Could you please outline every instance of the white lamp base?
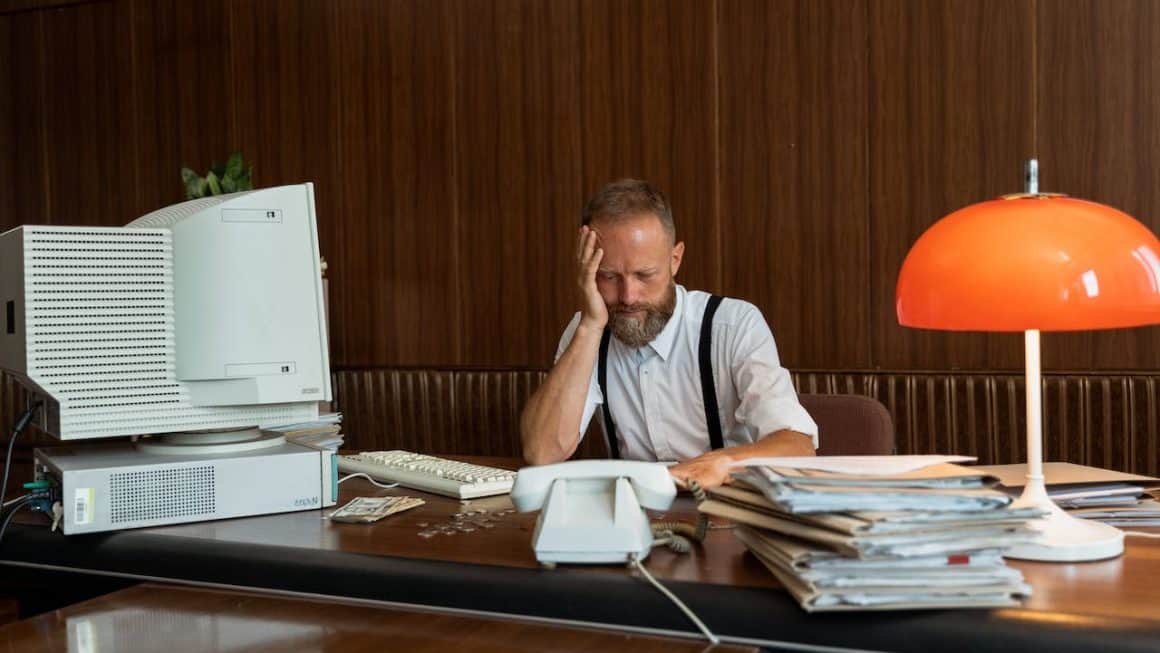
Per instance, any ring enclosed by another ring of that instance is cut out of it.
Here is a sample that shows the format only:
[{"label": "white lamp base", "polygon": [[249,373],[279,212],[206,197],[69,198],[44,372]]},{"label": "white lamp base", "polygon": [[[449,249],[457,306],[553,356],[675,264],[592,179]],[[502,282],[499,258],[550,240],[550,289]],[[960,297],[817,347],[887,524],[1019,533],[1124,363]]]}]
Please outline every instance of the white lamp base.
[{"label": "white lamp base", "polygon": [[1057,506],[1039,486],[1038,491],[1034,484],[1029,484],[1021,498],[1014,502],[1013,507],[1035,507],[1049,511],[1047,517],[1030,521],[1029,526],[1041,533],[1041,539],[1033,544],[1013,547],[1004,551],[1003,556],[1010,558],[1028,560],[1066,562],[1101,560],[1120,556],[1124,550],[1124,536],[1121,530],[1100,522],[1075,518]]}]

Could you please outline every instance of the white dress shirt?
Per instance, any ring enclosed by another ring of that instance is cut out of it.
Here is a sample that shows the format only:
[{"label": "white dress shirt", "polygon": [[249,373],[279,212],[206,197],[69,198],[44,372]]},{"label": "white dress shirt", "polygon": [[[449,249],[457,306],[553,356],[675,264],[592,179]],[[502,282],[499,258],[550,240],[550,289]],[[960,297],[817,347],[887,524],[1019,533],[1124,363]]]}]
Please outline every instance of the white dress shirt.
[{"label": "white dress shirt", "polygon": [[[711,295],[700,291],[689,291],[677,285],[675,311],[662,331],[649,344],[634,350],[612,336],[608,350],[607,381],[611,413],[623,459],[674,461],[689,460],[710,450],[700,376],[698,349],[705,307]],[[781,366],[773,336],[759,309],[746,301],[727,298],[719,306],[713,321],[711,353],[722,432],[725,447],[753,442],[773,432],[788,429],[811,436],[816,448],[818,427],[799,402],[788,371]],[[603,399],[597,380],[598,360],[591,377],[580,426],[581,438]],[[581,316],[578,312],[562,334],[555,359],[559,359],[573,338]]]}]

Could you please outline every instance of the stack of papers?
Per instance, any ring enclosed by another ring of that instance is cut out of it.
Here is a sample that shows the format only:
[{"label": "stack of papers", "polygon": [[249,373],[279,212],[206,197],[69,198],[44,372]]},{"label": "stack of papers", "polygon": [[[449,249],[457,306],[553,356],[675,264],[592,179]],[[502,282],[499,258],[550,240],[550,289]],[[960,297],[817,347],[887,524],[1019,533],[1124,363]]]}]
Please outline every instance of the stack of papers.
[{"label": "stack of papers", "polygon": [[[1031,542],[1037,536],[1027,523],[1043,514],[1036,509],[1012,509],[1010,496],[992,488],[997,479],[938,459],[888,456],[891,468],[876,467],[879,457],[857,457],[866,464],[829,464],[825,457],[792,462],[810,467],[783,467],[784,459],[774,459],[735,473],[735,484],[710,490],[710,498],[699,505],[702,512],[738,522],[736,535],[808,611],[1013,606],[1031,593],[1018,570],[1006,566],[1000,553],[1004,548]],[[909,458],[909,467],[897,467]]]},{"label": "stack of papers", "polygon": [[309,422],[263,428],[264,431],[283,435],[287,441],[322,450],[338,450],[344,441],[341,431],[341,413],[336,413],[321,414],[317,420]]},{"label": "stack of papers", "polygon": [[[1155,501],[1160,494],[1160,479],[1117,471],[1062,462],[1047,462],[1043,467],[1048,494],[1055,503],[1077,517],[1097,520],[1119,527],[1135,527],[1160,526],[1160,502]],[[999,488],[1017,498],[1025,485],[1026,465],[981,466],[973,469],[993,475],[999,479]]]},{"label": "stack of papers", "polygon": [[1160,526],[1160,501],[1151,498],[1141,500],[1130,506],[1114,507],[1081,508],[1068,511],[1076,517],[1098,520],[1116,527],[1155,527]]}]

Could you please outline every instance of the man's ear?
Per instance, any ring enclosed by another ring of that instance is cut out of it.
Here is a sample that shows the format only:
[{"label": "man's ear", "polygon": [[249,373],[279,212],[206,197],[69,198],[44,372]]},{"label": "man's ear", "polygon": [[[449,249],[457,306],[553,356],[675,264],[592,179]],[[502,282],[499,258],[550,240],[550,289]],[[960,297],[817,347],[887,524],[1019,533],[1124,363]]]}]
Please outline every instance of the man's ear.
[{"label": "man's ear", "polygon": [[670,268],[671,266],[671,275],[675,277],[681,265],[685,248],[683,242],[677,242],[672,250]]}]

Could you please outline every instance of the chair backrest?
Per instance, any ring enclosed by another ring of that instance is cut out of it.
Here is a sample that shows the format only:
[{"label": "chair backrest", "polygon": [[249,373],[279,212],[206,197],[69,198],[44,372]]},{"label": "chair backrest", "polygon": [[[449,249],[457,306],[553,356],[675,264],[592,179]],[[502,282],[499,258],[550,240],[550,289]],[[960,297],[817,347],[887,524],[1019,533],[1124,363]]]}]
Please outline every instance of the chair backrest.
[{"label": "chair backrest", "polygon": [[888,455],[895,453],[895,436],[892,418],[885,406],[871,397],[851,394],[804,394],[799,394],[799,401],[809,414],[813,417],[819,428],[819,444],[818,455]]}]

